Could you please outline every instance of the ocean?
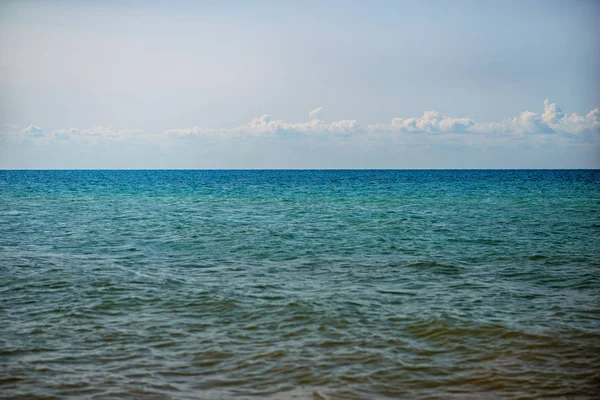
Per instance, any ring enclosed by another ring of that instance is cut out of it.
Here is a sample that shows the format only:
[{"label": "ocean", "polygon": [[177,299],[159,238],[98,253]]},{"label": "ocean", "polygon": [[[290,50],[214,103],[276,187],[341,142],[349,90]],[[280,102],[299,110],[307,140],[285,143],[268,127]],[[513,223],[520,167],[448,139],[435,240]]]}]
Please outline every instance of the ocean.
[{"label": "ocean", "polygon": [[600,170],[403,170],[107,171],[0,171],[0,398],[17,399],[482,399],[594,398],[600,391]]}]

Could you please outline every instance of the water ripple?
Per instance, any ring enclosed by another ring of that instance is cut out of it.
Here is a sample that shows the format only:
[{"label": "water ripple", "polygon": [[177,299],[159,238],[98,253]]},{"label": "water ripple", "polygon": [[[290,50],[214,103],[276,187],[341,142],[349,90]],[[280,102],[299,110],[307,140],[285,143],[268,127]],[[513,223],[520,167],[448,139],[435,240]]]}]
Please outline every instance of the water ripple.
[{"label": "water ripple", "polygon": [[309,399],[422,398],[441,399],[520,398],[595,398],[600,386],[600,262],[600,213],[594,212],[600,202],[600,174],[596,171],[64,171],[0,171],[0,398],[23,399],[85,398],[194,399]]}]

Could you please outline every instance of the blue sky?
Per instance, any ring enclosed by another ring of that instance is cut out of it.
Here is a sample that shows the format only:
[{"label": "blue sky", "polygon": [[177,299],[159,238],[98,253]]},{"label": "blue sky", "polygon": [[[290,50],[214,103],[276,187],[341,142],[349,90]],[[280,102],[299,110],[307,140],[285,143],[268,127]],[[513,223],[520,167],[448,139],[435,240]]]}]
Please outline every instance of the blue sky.
[{"label": "blue sky", "polygon": [[592,1],[494,1],[182,2],[42,1],[0,2],[0,168],[555,168],[600,167],[600,112],[595,111],[600,105],[600,3]]}]

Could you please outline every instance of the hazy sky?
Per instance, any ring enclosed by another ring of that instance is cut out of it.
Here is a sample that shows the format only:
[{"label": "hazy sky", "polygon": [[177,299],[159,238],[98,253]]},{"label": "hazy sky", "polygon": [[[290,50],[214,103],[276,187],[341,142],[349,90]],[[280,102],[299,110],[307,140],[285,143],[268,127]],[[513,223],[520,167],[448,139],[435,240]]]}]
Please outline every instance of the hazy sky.
[{"label": "hazy sky", "polygon": [[0,1],[0,168],[529,168],[600,167],[600,2],[594,1],[349,1],[216,1],[212,2],[92,1]]}]

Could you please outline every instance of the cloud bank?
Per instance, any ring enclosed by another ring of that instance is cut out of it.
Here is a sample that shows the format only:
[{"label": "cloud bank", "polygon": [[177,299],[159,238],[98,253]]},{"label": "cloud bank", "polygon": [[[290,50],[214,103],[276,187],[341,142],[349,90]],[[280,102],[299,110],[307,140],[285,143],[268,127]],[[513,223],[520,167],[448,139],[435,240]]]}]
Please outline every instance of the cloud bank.
[{"label": "cloud bank", "polygon": [[210,128],[199,126],[170,129],[163,132],[144,132],[137,130],[97,126],[84,129],[70,128],[46,131],[34,124],[22,129],[14,125],[6,125],[1,129],[0,141],[28,141],[32,143],[42,143],[71,141],[93,144],[124,141],[143,142],[156,142],[167,145],[181,139],[210,139],[214,141],[231,139],[276,138],[298,137],[302,138],[351,140],[371,142],[397,140],[409,143],[433,143],[437,140],[444,140],[469,146],[475,143],[492,145],[509,141],[529,141],[533,144],[546,143],[555,139],[559,144],[600,142],[600,109],[596,108],[585,115],[566,113],[556,104],[545,100],[542,114],[526,110],[517,116],[498,122],[481,122],[465,117],[449,117],[434,111],[426,111],[420,117],[394,117],[387,123],[380,123],[363,126],[356,120],[343,120],[328,122],[321,120],[322,106],[308,112],[308,121],[293,123],[275,119],[266,114],[234,128]]}]

